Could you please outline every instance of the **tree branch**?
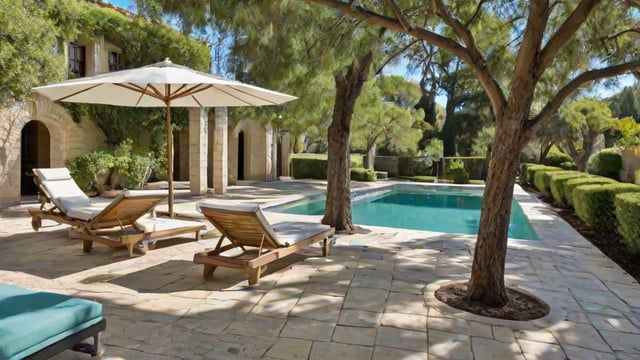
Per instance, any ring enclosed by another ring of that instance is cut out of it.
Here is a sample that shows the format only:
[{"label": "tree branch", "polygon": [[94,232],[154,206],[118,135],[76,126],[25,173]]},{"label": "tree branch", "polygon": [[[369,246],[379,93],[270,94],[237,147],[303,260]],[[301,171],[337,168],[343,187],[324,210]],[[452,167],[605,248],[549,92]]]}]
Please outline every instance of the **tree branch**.
[{"label": "tree branch", "polygon": [[394,53],[387,57],[387,59],[378,67],[374,70],[376,75],[378,75],[386,65],[390,63],[393,59],[405,52],[406,50],[420,41],[421,40],[415,39],[408,44],[404,47],[400,49],[399,49]]},{"label": "tree branch", "polygon": [[553,59],[559,50],[569,40],[585,21],[593,10],[600,2],[600,0],[582,0],[575,9],[564,22],[555,32],[544,47],[541,53],[540,58],[539,65],[537,69],[538,76],[541,76],[546,69],[548,65]]},{"label": "tree branch", "polygon": [[557,111],[565,100],[583,85],[589,82],[602,79],[616,76],[640,69],[640,60],[611,66],[603,68],[586,71],[575,78],[558,91],[554,98],[550,100],[540,112],[539,114],[527,122],[524,133],[527,136]]},{"label": "tree branch", "polygon": [[[532,74],[531,71],[537,61],[544,35],[545,25],[547,23],[549,14],[549,5],[548,1],[540,0],[531,1],[530,11],[518,53],[515,66],[513,84],[526,84],[535,86],[540,76],[539,74]],[[519,96],[521,92],[512,90],[512,96]],[[529,80],[533,77],[534,81]]]},{"label": "tree branch", "polygon": [[488,0],[480,0],[474,12],[468,21],[464,24],[465,28],[467,28],[477,17],[480,13],[482,6]]},{"label": "tree branch", "polygon": [[[422,28],[411,28],[406,31],[399,20],[378,14],[367,9],[337,0],[308,0],[306,1],[319,4],[342,11],[342,13],[394,31],[405,33],[419,39],[423,40],[457,56],[471,68],[473,69],[486,92],[491,102],[496,116],[500,116],[506,104],[506,99],[499,84],[493,77],[486,66],[486,62],[476,47],[472,35],[458,21],[454,19],[445,11],[441,0],[434,0],[440,5],[442,16],[448,17],[451,22],[457,27],[460,27],[464,36],[462,36],[466,46],[466,48],[452,39]],[[465,36],[468,40],[464,40]]]},{"label": "tree branch", "polygon": [[409,32],[412,28],[411,24],[409,23],[402,13],[401,9],[399,7],[394,0],[386,0],[387,5],[390,7],[396,18],[399,21],[403,28],[405,32]]}]

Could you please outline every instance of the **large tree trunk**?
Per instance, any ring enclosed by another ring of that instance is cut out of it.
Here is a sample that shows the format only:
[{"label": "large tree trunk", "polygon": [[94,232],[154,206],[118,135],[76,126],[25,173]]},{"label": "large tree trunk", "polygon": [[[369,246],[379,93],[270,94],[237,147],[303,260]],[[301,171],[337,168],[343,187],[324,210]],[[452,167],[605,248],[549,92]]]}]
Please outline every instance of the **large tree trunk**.
[{"label": "large tree trunk", "polygon": [[507,246],[508,231],[515,179],[518,168],[519,154],[526,142],[521,138],[521,130],[517,121],[505,121],[505,125],[498,129],[493,144],[483,202],[478,234],[473,261],[472,271],[467,290],[467,298],[472,301],[477,301],[489,306],[502,306],[508,301],[504,281],[504,275]]},{"label": "large tree trunk", "polygon": [[333,226],[336,230],[350,232],[354,230],[351,213],[350,182],[350,126],[356,101],[361,92],[363,85],[367,81],[373,53],[369,52],[360,59],[355,59],[348,68],[346,74],[339,73],[335,75],[336,89],[336,98],[333,113],[332,122],[328,129],[328,140],[327,199],[322,223]]}]

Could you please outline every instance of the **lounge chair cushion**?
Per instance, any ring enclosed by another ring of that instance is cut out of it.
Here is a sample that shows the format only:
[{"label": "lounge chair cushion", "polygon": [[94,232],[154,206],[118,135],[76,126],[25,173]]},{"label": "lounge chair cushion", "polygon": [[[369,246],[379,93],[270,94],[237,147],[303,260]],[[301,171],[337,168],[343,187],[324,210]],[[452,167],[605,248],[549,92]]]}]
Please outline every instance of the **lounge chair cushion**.
[{"label": "lounge chair cushion", "polygon": [[290,246],[285,241],[281,240],[277,233],[273,229],[262,211],[260,204],[252,203],[231,203],[214,200],[206,200],[199,202],[196,206],[198,211],[202,212],[202,208],[207,208],[214,211],[231,212],[236,212],[245,214],[254,212],[256,217],[262,225],[268,236],[276,243],[280,246]]},{"label": "lounge chair cushion", "polygon": [[91,203],[90,199],[77,185],[73,179],[68,179],[66,180],[48,180],[42,181],[42,186],[48,194],[55,205],[59,207],[62,212],[67,212],[70,207],[87,205]]},{"label": "lounge chair cushion", "polygon": [[37,169],[33,169],[37,176],[41,181],[62,180],[66,180],[71,179],[70,171],[66,168],[39,168]]},{"label": "lounge chair cushion", "polygon": [[75,203],[71,205],[69,204],[65,207],[66,211],[66,215],[72,218],[85,221],[89,221],[93,219],[104,210],[107,204],[103,203],[90,203],[85,205],[79,203]]},{"label": "lounge chair cushion", "polygon": [[329,230],[331,226],[317,223],[284,221],[272,225],[272,228],[278,236],[279,240],[287,246],[289,246],[325,231]]},{"label": "lounge chair cushion", "polygon": [[79,331],[100,322],[103,318],[102,313],[102,305],[96,302],[59,294],[31,290],[11,285],[0,284],[0,359],[19,359],[38,351]]}]

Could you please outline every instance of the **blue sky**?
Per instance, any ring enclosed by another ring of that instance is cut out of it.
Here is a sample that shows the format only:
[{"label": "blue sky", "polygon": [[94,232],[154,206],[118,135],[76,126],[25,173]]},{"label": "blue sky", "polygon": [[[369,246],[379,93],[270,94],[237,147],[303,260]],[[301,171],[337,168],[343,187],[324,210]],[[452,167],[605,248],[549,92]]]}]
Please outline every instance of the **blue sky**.
[{"label": "blue sky", "polygon": [[132,12],[135,8],[135,2],[132,0],[107,0],[104,2],[110,3],[121,8],[126,9]]}]

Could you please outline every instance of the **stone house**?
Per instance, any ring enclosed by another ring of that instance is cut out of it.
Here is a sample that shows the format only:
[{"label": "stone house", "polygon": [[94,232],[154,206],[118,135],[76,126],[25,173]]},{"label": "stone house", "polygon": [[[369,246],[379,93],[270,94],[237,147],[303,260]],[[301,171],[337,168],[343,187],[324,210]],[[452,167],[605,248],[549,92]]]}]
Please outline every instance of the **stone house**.
[{"label": "stone house", "polygon": [[[267,181],[277,179],[278,175],[289,176],[288,157],[288,136],[284,136],[280,141],[268,125],[256,120],[244,120],[234,125],[228,123],[227,108],[218,108],[210,112],[206,109],[194,108],[189,110],[189,126],[180,133],[174,133],[174,181],[190,181],[192,195],[204,195],[210,187],[217,193],[224,193],[227,186],[243,181]],[[25,196],[32,198],[38,192],[34,184],[31,168],[64,167],[69,160],[105,145],[106,136],[93,121],[75,122],[63,107],[44,98],[38,97],[33,102],[17,104],[10,108],[0,110],[0,190],[0,209],[20,204]],[[70,76],[80,77],[118,70],[121,50],[102,35],[92,40],[82,37],[63,45]]]}]

